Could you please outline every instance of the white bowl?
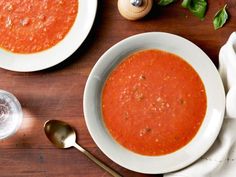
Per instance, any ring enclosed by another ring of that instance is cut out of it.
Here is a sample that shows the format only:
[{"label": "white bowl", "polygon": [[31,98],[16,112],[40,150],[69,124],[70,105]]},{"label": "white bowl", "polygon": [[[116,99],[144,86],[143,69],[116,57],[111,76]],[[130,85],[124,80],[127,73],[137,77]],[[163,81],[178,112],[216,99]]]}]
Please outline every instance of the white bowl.
[{"label": "white bowl", "polygon": [[[179,36],[171,34],[159,32],[152,32],[150,33],[144,33],[130,37],[120,42],[109,49],[98,61],[92,70],[87,81],[84,94],[84,113],[87,126],[90,133],[97,146],[112,160],[118,164],[126,168],[137,172],[155,174],[170,172],[180,169],[187,166],[195,161],[203,155],[208,150],[215,140],[219,132],[222,125],[225,107],[225,93],[221,79],[215,66],[209,58],[201,49],[191,42]],[[113,139],[108,132],[104,124],[101,114],[101,94],[104,83],[108,75],[117,64],[126,56],[136,51],[150,48],[156,48],[176,54],[180,56],[184,59],[194,68],[201,78],[205,86],[207,98],[207,111],[203,122],[195,137],[185,146],[173,153],[160,156],[146,156],[137,154],[124,148]]]},{"label": "white bowl", "polygon": [[44,50],[40,52],[29,54],[21,54],[9,52],[0,48],[0,67],[8,70],[22,72],[27,72],[36,71],[48,68],[53,66],[65,60],[78,49],[87,36],[93,24],[95,18],[97,7],[97,0],[78,0],[79,4],[78,14],[74,23],[68,34],[66,35],[64,39],[54,46],[48,49]]}]

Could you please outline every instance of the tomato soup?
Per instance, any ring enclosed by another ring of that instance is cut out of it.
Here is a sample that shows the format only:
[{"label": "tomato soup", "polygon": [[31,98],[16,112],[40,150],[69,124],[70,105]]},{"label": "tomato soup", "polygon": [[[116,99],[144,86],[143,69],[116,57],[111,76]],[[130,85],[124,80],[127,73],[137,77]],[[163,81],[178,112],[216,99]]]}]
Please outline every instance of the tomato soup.
[{"label": "tomato soup", "polygon": [[185,61],[180,57],[170,53],[158,50],[144,50],[133,54],[124,59],[111,73],[105,83],[102,95],[102,112],[104,121],[107,128],[114,139],[123,146],[128,149],[139,154],[153,156],[162,155],[174,152],[187,144],[195,136],[201,125],[205,116],[207,101],[204,85],[196,71]]},{"label": "tomato soup", "polygon": [[76,18],[78,11],[78,0],[0,0],[0,47],[15,53],[33,53],[41,51],[50,48],[56,44],[64,38],[71,28]]}]

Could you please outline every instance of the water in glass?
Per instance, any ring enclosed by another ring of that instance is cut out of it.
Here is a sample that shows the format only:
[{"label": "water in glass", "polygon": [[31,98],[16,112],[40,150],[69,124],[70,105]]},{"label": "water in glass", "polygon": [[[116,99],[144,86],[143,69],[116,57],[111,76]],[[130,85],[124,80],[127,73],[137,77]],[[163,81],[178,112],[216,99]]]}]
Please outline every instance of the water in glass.
[{"label": "water in glass", "polygon": [[8,137],[16,132],[19,128],[21,124],[23,115],[22,116],[22,111],[21,106],[19,102],[16,98],[16,97],[6,91],[0,90],[0,139],[2,139]]}]

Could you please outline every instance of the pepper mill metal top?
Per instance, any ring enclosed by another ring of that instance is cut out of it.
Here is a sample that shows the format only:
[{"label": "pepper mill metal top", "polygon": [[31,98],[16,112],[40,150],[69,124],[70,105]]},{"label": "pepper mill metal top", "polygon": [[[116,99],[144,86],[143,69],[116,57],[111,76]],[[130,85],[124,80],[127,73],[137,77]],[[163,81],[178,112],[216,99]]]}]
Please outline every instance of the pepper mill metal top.
[{"label": "pepper mill metal top", "polygon": [[142,5],[143,1],[144,0],[130,0],[130,2],[133,6],[140,7]]}]

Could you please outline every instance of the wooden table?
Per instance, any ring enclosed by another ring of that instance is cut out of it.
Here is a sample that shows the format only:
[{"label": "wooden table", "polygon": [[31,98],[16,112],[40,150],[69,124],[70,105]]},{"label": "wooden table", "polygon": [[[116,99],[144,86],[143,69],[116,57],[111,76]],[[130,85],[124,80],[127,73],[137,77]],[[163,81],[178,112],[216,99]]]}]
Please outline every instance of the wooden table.
[{"label": "wooden table", "polygon": [[[31,73],[22,73],[10,72],[0,68],[0,88],[8,91],[12,93],[18,98],[22,105],[24,113],[24,119],[20,130],[13,136],[8,139],[0,141],[0,177],[79,177],[108,177],[109,175],[89,160],[83,155],[74,149],[63,150],[55,148],[46,138],[43,131],[43,125],[46,120],[51,119],[58,119],[63,120],[71,124],[76,128],[79,135],[78,142],[97,157],[126,177],[130,177],[153,176],[135,173],[125,169],[117,165],[110,160],[100,151],[91,138],[86,127],[83,114],[82,104],[84,87],[88,76],[93,66],[103,53],[114,44],[125,38],[138,33],[153,31],[161,31],[173,33],[184,37],[190,40],[203,49],[217,66],[219,49],[225,43],[229,36],[236,28],[236,4],[234,0],[228,0],[228,10],[231,16],[229,21],[222,30],[214,31],[212,24],[212,20],[215,13],[219,8],[223,7],[226,1],[220,0],[217,1],[209,0],[209,8],[205,20],[201,21],[186,10],[180,7],[180,2],[165,8],[159,7],[155,5],[150,14],[142,20],[133,22],[125,20],[119,15],[116,4],[117,0],[100,0],[98,6],[98,11],[94,25],[89,35],[83,44],[69,59],[55,67],[43,71]],[[155,175],[160,177],[163,175]]]}]

